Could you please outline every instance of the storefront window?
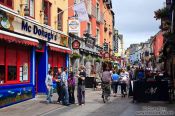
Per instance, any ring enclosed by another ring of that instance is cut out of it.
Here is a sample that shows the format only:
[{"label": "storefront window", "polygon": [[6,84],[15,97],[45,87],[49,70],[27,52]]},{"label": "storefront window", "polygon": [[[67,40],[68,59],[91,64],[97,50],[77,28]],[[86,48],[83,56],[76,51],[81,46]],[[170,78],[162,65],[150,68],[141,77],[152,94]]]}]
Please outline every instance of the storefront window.
[{"label": "storefront window", "polygon": [[8,81],[13,81],[17,80],[17,67],[15,66],[8,66]]},{"label": "storefront window", "polygon": [[29,68],[30,70],[30,63],[29,65],[30,59],[30,49],[29,49],[25,47],[16,46],[12,46],[4,44],[5,45],[0,44],[0,85],[5,84],[12,84],[25,82],[29,82],[30,80],[30,73]]},{"label": "storefront window", "polygon": [[0,66],[0,84],[3,84],[5,81],[5,66],[1,65]]}]

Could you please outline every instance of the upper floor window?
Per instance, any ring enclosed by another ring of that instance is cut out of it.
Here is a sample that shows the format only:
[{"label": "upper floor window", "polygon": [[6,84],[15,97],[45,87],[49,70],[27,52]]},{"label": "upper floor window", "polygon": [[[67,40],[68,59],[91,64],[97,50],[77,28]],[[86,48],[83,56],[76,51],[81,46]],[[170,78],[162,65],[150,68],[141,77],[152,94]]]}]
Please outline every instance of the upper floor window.
[{"label": "upper floor window", "polygon": [[59,8],[58,7],[57,14],[58,12],[58,17],[57,21],[58,25],[58,30],[61,30],[62,32],[63,28],[63,11]]},{"label": "upper floor window", "polygon": [[91,34],[91,24],[89,23],[87,23],[87,33]]},{"label": "upper floor window", "polygon": [[96,17],[98,21],[100,17],[100,9],[99,2],[97,2],[96,7]]},{"label": "upper floor window", "polygon": [[1,4],[10,8],[13,8],[13,0],[0,0],[0,4]]},{"label": "upper floor window", "polygon": [[30,12],[26,14],[26,15],[34,18],[35,4],[35,0],[26,0],[26,4],[27,4],[29,5],[25,7],[27,7],[27,9],[23,9],[26,10],[28,9],[29,11]]},{"label": "upper floor window", "polygon": [[52,5],[49,1],[45,0],[44,1],[44,24],[51,25],[51,5]]},{"label": "upper floor window", "polygon": [[97,27],[96,34],[97,38],[96,41],[99,46],[100,44],[100,31]]}]

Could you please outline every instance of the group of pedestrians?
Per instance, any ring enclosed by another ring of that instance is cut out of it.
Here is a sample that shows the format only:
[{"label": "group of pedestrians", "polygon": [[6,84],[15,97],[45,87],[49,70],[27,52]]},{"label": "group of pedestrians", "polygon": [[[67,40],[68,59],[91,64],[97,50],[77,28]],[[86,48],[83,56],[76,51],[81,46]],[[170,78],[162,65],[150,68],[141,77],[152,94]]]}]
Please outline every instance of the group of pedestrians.
[{"label": "group of pedestrians", "polygon": [[127,88],[129,81],[129,74],[126,70],[122,69],[118,71],[116,70],[114,70],[111,77],[112,77],[112,85],[114,96],[115,97],[116,97],[118,89],[119,84],[121,87],[121,91],[122,97],[125,97],[127,94]]},{"label": "group of pedestrians", "polygon": [[116,70],[113,70],[108,67],[108,65],[107,65],[103,67],[103,71],[101,81],[102,79],[102,84],[104,84],[108,83],[109,87],[111,84],[113,91],[114,97],[118,96],[117,95],[118,88],[119,84],[121,87],[121,91],[122,97],[125,97],[127,94],[127,87],[129,84],[129,79],[130,81],[129,77],[129,73],[125,70],[123,69],[118,70],[120,71]]},{"label": "group of pedestrians", "polygon": [[75,104],[75,97],[74,93],[76,85],[76,77],[78,81],[77,89],[78,105],[84,105],[85,103],[85,82],[86,74],[84,66],[80,66],[79,70],[76,75],[72,72],[69,72],[68,74],[67,68],[58,68],[58,71],[54,72],[53,70],[49,70],[45,82],[47,89],[47,103],[51,103],[53,102],[52,98],[53,94],[53,84],[55,81],[56,85],[56,89],[58,96],[57,103],[59,103],[67,106],[71,104]]}]

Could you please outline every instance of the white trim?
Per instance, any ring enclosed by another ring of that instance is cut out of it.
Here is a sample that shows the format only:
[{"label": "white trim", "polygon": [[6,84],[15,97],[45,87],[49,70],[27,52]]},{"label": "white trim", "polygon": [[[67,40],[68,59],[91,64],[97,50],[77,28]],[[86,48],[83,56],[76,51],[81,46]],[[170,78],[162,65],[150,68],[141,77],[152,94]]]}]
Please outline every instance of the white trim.
[{"label": "white trim", "polygon": [[34,19],[31,18],[27,16],[23,16],[25,17],[19,15],[17,12],[9,8],[5,7],[4,6],[0,4],[0,10],[2,10],[13,15],[22,19],[26,21],[28,21],[34,24],[38,25],[42,27],[50,30],[56,32],[60,34],[62,34],[66,36],[68,36],[65,32],[53,29],[52,27],[44,24],[40,24],[39,22]]},{"label": "white trim", "polygon": [[0,7],[4,8],[2,9],[8,12],[10,11],[10,12],[14,14],[18,14],[18,12],[12,9],[0,4]]},{"label": "white trim", "polygon": [[50,43],[48,43],[49,46],[58,48],[66,50],[68,50],[73,51],[69,48],[68,48],[61,46]]},{"label": "white trim", "polygon": [[11,33],[6,31],[0,30],[0,34],[3,34],[15,37],[19,38],[23,40],[26,40],[39,43],[40,42],[36,39],[31,38],[24,36],[13,33]]}]

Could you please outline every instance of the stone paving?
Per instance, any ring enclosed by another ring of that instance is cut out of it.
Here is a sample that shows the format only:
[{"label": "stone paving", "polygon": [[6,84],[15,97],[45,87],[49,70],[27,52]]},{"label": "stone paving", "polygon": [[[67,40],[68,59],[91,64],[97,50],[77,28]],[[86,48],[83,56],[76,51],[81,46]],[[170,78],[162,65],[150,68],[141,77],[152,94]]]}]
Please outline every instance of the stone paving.
[{"label": "stone paving", "polygon": [[[175,104],[170,104],[166,102],[159,102],[139,103],[132,103],[132,98],[127,98],[129,97],[122,98],[119,93],[117,97],[110,97],[110,102],[104,104],[101,97],[101,91],[95,91],[91,89],[87,89],[86,92],[86,104],[83,106],[79,106],[75,104],[73,105],[67,106],[63,106],[59,104],[46,104],[45,99],[46,95],[39,95],[34,99],[11,106],[4,108],[0,109],[0,116],[72,116],[122,116],[135,116],[141,113],[147,113],[147,111],[151,111],[151,113],[155,113],[157,110],[157,113],[162,113],[162,111],[170,113],[174,113],[175,111]],[[55,94],[54,93],[54,97],[55,101],[57,99],[57,95]],[[174,115],[175,116],[175,114],[171,114],[170,116]],[[157,108],[156,110],[153,108]],[[148,115],[151,116],[153,115]],[[166,116],[168,115],[163,115]]]}]

